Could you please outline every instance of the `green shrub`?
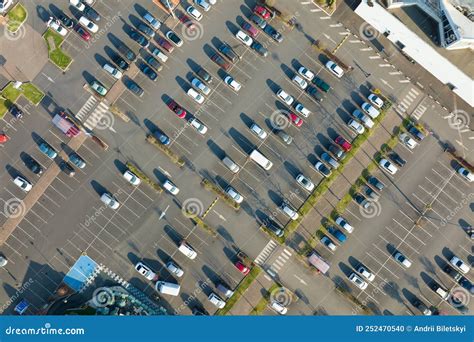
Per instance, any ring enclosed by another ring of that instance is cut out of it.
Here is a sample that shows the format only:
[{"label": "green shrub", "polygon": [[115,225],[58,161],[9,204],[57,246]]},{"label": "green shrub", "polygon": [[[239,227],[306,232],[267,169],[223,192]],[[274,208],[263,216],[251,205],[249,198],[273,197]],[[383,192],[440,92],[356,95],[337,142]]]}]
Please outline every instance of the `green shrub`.
[{"label": "green shrub", "polygon": [[148,142],[157,148],[170,158],[171,161],[180,167],[183,167],[185,163],[183,159],[173,152],[171,149],[164,145],[159,142],[155,137],[151,135],[147,135],[146,141]]},{"label": "green shrub", "polygon": [[126,163],[127,168],[132,172],[145,183],[148,185],[153,189],[159,193],[163,191],[162,187],[156,182],[152,180],[132,162],[131,163],[130,161]]},{"label": "green shrub", "polygon": [[218,195],[223,199],[225,203],[232,207],[235,211],[240,209],[240,204],[236,202],[231,198],[219,187],[215,184],[213,183],[209,180],[204,178],[201,182],[205,189],[210,190],[217,194]]}]

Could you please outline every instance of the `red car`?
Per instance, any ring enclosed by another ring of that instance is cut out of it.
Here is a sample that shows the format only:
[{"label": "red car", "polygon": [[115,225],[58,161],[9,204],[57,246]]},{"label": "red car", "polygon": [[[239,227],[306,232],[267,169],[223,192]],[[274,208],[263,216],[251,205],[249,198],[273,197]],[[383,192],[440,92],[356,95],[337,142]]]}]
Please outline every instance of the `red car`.
[{"label": "red car", "polygon": [[190,27],[194,26],[194,24],[192,20],[186,15],[184,13],[180,13],[179,18],[180,22],[182,22],[185,26]]},{"label": "red car", "polygon": [[2,133],[0,133],[0,144],[6,143],[9,139],[9,138],[6,134]]},{"label": "red car", "polygon": [[80,36],[83,40],[88,41],[90,40],[91,36],[89,32],[87,32],[87,30],[79,24],[77,24],[74,28],[74,29]]},{"label": "red car", "polygon": [[303,123],[303,120],[295,114],[290,112],[291,113],[288,113],[289,118],[293,124],[297,127],[301,127]]},{"label": "red car", "polygon": [[252,38],[256,38],[259,35],[260,31],[258,30],[249,23],[247,21],[243,21],[241,25],[242,29],[246,31]]},{"label": "red car", "polygon": [[217,53],[215,53],[211,58],[212,62],[213,61],[223,69],[226,71],[230,69],[231,65],[230,63],[225,60],[224,59],[224,58]]},{"label": "red car", "polygon": [[179,105],[174,101],[173,100],[168,103],[168,107],[180,118],[185,118],[186,114],[187,114],[185,110]]},{"label": "red car", "polygon": [[242,274],[247,275],[249,273],[250,269],[239,261],[238,260],[235,264],[236,267]]},{"label": "red car", "polygon": [[338,137],[334,139],[335,143],[342,147],[342,149],[346,152],[350,151],[352,147],[352,145],[345,139],[341,136],[338,136]]},{"label": "red car", "polygon": [[259,6],[258,5],[254,7],[253,11],[254,13],[259,15],[260,16],[264,19],[266,20],[270,18],[271,16],[271,12],[267,9],[265,7]]},{"label": "red car", "polygon": [[167,51],[167,52],[172,53],[174,49],[174,46],[165,39],[161,37],[157,37],[156,40],[156,41],[159,45],[160,46]]}]

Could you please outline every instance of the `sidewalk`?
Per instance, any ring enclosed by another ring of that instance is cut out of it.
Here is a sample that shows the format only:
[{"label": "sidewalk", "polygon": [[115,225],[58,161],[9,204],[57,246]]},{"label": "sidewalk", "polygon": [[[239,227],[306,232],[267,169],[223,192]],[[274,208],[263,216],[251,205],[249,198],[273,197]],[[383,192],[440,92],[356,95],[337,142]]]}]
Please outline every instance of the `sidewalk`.
[{"label": "sidewalk", "polygon": [[[57,163],[53,161],[53,163],[44,173],[22,201],[24,205],[24,213],[18,217],[10,217],[0,229],[0,245],[6,242],[9,237],[15,230],[29,211],[36,203],[61,171]],[[88,138],[84,133],[69,140],[68,146],[73,150],[77,150],[84,142]],[[64,150],[59,153],[59,157],[65,160],[69,159]]]},{"label": "sidewalk", "polygon": [[228,316],[237,316],[248,315],[252,310],[258,303],[268,290],[274,283],[274,281],[268,279],[265,272],[261,272],[259,276],[255,279],[247,290],[242,296],[235,304],[233,308],[229,311]]}]

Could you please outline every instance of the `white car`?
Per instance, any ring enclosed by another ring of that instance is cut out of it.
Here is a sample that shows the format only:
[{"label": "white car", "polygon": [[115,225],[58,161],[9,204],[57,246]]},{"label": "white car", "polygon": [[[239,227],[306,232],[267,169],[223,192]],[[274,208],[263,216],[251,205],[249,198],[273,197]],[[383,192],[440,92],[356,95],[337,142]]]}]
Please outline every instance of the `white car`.
[{"label": "white car", "polygon": [[107,193],[103,193],[101,196],[101,201],[110,208],[115,210],[118,209],[120,204],[119,203],[111,194]]},{"label": "white car", "polygon": [[188,121],[191,126],[197,130],[197,132],[198,132],[203,135],[207,132],[208,128],[200,121],[197,118],[193,117]]},{"label": "white car", "polygon": [[321,239],[321,243],[329,249],[329,250],[334,251],[338,248],[337,247],[334,243],[329,237],[325,236],[324,235]]},{"label": "white car", "polygon": [[296,178],[296,180],[301,187],[310,192],[313,191],[315,186],[313,182],[302,174],[299,174]]},{"label": "white car", "polygon": [[221,309],[225,307],[226,302],[220,298],[217,294],[213,293],[211,293],[208,298],[210,302],[218,308]]},{"label": "white car", "polygon": [[327,69],[337,77],[340,78],[343,76],[344,72],[340,66],[339,66],[334,62],[330,60],[325,65]]},{"label": "white car", "polygon": [[261,139],[264,140],[267,136],[268,135],[266,131],[261,128],[260,126],[255,123],[253,123],[250,128],[251,131],[257,136]]},{"label": "white car", "polygon": [[359,288],[362,290],[364,290],[367,288],[368,284],[368,283],[363,280],[362,279],[361,277],[356,274],[357,273],[352,272],[350,276],[349,275],[349,280]]},{"label": "white car", "polygon": [[205,95],[209,95],[211,91],[211,89],[201,81],[197,78],[196,77],[192,79],[191,83],[196,89],[200,91]]},{"label": "white car", "polygon": [[272,300],[271,305],[272,309],[273,309],[278,313],[282,315],[285,315],[287,313],[288,309],[280,303],[274,300]]},{"label": "white car", "polygon": [[240,30],[236,33],[235,37],[239,40],[246,45],[250,47],[252,45],[253,41],[253,40],[251,37],[241,30]]},{"label": "white car", "polygon": [[106,63],[103,65],[103,69],[116,79],[121,79],[123,75],[121,71],[117,68],[116,68],[111,65],[107,63]]},{"label": "white car", "polygon": [[178,250],[190,259],[192,260],[196,258],[197,254],[195,250],[194,252],[194,249],[184,241],[182,241],[179,246]]},{"label": "white car", "polygon": [[202,8],[205,12],[209,11],[211,7],[209,3],[207,1],[203,0],[194,0],[194,3],[198,6]]},{"label": "white car", "polygon": [[29,192],[32,188],[32,184],[30,182],[23,178],[19,176],[17,176],[13,181],[13,183],[19,187],[19,188],[25,192]]},{"label": "white car", "polygon": [[389,173],[393,175],[398,171],[398,168],[389,161],[386,159],[382,159],[379,163],[380,167]]},{"label": "white car", "polygon": [[283,203],[280,207],[284,214],[286,214],[289,218],[293,220],[297,220],[299,217],[299,215],[294,208],[293,208],[287,203]]},{"label": "white car", "polygon": [[[4,267],[8,264],[8,260],[2,255],[0,255],[0,267]],[[0,8],[1,10],[1,6]]]},{"label": "white car", "polygon": [[474,181],[474,174],[469,171],[465,168],[463,167],[459,167],[461,168],[458,168],[457,172],[467,180],[467,181],[472,182]]},{"label": "white car", "polygon": [[97,32],[99,28],[98,27],[95,23],[84,16],[81,16],[79,20],[79,23],[82,25],[88,30],[93,33],[95,33]]},{"label": "white car", "polygon": [[372,93],[368,97],[369,101],[376,107],[380,109],[383,105],[384,103],[382,99],[381,99],[376,95]]},{"label": "white car", "polygon": [[308,84],[306,80],[304,80],[301,76],[297,75],[293,75],[295,76],[292,79],[292,80],[297,86],[303,90],[307,88]]},{"label": "white car", "polygon": [[465,274],[469,273],[470,269],[470,267],[462,260],[455,256],[453,256],[450,261],[450,263],[464,274]]},{"label": "white car", "polygon": [[182,277],[184,273],[184,271],[178,266],[174,263],[174,262],[170,261],[166,264],[166,267],[170,273],[171,273],[177,276],[178,277]]},{"label": "white car", "polygon": [[357,134],[362,134],[366,131],[365,130],[364,126],[357,121],[353,119],[350,119],[347,124],[347,126]]},{"label": "white car", "polygon": [[59,20],[57,20],[52,17],[51,16],[48,22],[47,21],[47,26],[62,36],[66,36],[68,32],[67,29],[62,26]]},{"label": "white car", "polygon": [[85,5],[81,2],[83,1],[77,0],[69,0],[70,5],[71,5],[81,12],[84,11],[85,7]]},{"label": "white car", "polygon": [[360,265],[357,270],[364,278],[371,282],[375,279],[375,275],[364,266]]},{"label": "white car", "polygon": [[163,184],[163,188],[173,195],[177,195],[179,192],[179,188],[175,187],[177,186],[169,180],[167,179]]},{"label": "white car", "polygon": [[373,119],[377,118],[379,116],[380,112],[374,107],[368,103],[366,102],[364,102],[361,106],[362,110]]},{"label": "white car", "polygon": [[195,101],[199,104],[201,104],[204,102],[205,98],[194,89],[193,88],[189,88],[187,92],[188,96],[189,96]]},{"label": "white car", "polygon": [[413,149],[418,145],[416,141],[410,137],[407,133],[403,133],[399,135],[399,140],[410,149]]},{"label": "white car", "polygon": [[225,193],[237,203],[239,204],[242,203],[243,199],[243,198],[233,187],[229,186],[228,186],[225,191]]},{"label": "white car", "polygon": [[13,1],[11,0],[2,0],[4,1],[0,1],[0,14],[1,14],[5,13],[12,4]]},{"label": "white car", "polygon": [[277,93],[277,96],[289,106],[294,102],[294,98],[283,90],[284,89],[279,89]]},{"label": "white car", "polygon": [[394,256],[395,260],[398,262],[406,268],[412,267],[411,266],[412,264],[410,260],[405,257],[401,252],[397,252]]},{"label": "white car", "polygon": [[311,111],[309,110],[300,103],[297,103],[294,108],[295,108],[295,111],[300,114],[304,117],[307,118],[311,113]]},{"label": "white car", "polygon": [[312,81],[315,76],[315,74],[311,71],[308,69],[304,67],[300,67],[298,70],[298,73],[303,77],[309,81]]},{"label": "white car", "polygon": [[369,129],[373,127],[374,125],[374,123],[369,116],[361,112],[361,111],[357,109],[353,111],[352,116],[361,122],[365,127]]},{"label": "white car", "polygon": [[131,184],[137,186],[141,183],[141,179],[129,170],[127,170],[123,173],[123,177]]},{"label": "white car", "polygon": [[158,278],[157,274],[152,271],[149,267],[141,262],[139,262],[135,265],[135,269],[143,276],[147,279],[151,281],[155,280]]},{"label": "white car", "polygon": [[349,233],[352,233],[354,229],[343,217],[339,216],[338,216],[335,221],[336,223],[337,224],[344,229]]},{"label": "white car", "polygon": [[239,83],[234,79],[230,76],[229,75],[225,77],[224,82],[231,88],[237,92],[241,89],[241,84]]},{"label": "white car", "polygon": [[186,10],[186,11],[191,17],[197,21],[199,21],[201,20],[203,16],[202,13],[193,6],[188,6]]}]

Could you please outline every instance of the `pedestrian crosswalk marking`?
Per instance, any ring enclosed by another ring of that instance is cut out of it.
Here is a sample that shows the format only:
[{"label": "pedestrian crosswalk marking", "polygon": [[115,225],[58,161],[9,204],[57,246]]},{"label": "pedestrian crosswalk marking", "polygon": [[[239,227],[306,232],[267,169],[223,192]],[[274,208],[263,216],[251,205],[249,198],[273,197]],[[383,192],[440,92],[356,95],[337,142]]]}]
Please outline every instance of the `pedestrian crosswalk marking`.
[{"label": "pedestrian crosswalk marking", "polygon": [[275,249],[278,246],[276,242],[272,240],[270,240],[267,244],[262,250],[258,256],[256,257],[255,262],[256,264],[261,265],[268,259],[271,254]]}]

